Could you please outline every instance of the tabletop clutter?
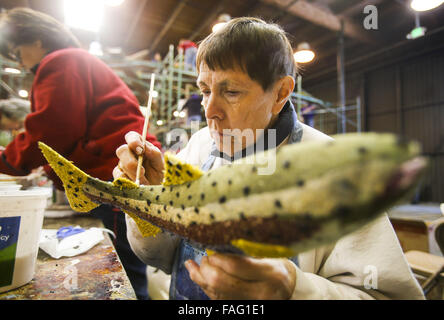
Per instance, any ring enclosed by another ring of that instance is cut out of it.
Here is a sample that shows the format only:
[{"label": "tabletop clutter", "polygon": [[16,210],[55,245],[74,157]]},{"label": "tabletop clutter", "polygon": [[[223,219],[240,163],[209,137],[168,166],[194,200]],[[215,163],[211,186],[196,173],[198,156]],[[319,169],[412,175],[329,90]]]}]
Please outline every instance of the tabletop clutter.
[{"label": "tabletop clutter", "polygon": [[85,228],[70,225],[57,229],[42,229],[45,211],[51,204],[53,199],[53,189],[47,186],[45,187],[33,186],[28,183],[24,186],[21,181],[29,181],[25,179],[1,175],[0,180],[0,293],[20,287],[30,282],[35,275],[36,261],[39,247],[54,259],[58,259],[62,257],[72,257],[86,252],[104,239],[103,231],[107,232],[115,237],[112,231],[102,228]]}]

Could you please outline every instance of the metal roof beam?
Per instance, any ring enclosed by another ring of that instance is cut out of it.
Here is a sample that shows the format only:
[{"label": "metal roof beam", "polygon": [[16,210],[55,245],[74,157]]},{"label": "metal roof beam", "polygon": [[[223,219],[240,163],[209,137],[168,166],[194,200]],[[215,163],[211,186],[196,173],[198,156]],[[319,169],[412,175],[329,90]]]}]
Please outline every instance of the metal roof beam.
[{"label": "metal roof beam", "polygon": [[374,38],[359,25],[352,22],[345,18],[341,18],[323,9],[304,0],[295,1],[293,0],[261,0],[264,2],[281,8],[285,8],[290,13],[306,20],[310,22],[324,27],[331,30],[339,32],[341,29],[341,20],[344,20],[344,34],[349,37],[360,41],[372,43],[377,43],[378,41]]},{"label": "metal roof beam", "polygon": [[152,52],[156,49],[158,44],[163,37],[170,28],[171,26],[175,21],[177,17],[186,5],[188,1],[189,0],[181,0],[177,6],[175,8],[173,12],[169,18],[167,22],[162,29],[158,34],[152,43],[151,47],[149,48],[150,52]]}]

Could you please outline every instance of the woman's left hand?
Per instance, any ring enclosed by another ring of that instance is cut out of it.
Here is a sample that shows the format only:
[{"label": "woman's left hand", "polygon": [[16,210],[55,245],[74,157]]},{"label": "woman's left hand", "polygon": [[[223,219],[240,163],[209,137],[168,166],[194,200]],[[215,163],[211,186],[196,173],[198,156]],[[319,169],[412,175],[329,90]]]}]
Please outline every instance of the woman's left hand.
[{"label": "woman's left hand", "polygon": [[225,299],[240,300],[244,299],[253,300],[257,299],[264,300],[270,300],[277,299],[282,300],[290,298],[294,290],[296,282],[296,273],[295,268],[291,261],[287,259],[258,259],[230,254],[215,254],[203,257],[200,266],[195,261],[191,260],[186,261],[185,265],[190,275],[191,280],[198,284],[211,299]]}]

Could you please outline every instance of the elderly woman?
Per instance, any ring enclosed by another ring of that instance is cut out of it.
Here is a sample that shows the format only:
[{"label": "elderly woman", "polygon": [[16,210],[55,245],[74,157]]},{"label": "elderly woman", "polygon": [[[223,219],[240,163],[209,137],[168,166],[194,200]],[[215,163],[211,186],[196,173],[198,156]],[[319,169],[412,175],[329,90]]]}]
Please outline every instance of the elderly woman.
[{"label": "elderly woman", "polygon": [[[412,299],[425,299],[422,292],[407,264],[396,236],[387,216],[383,216],[333,244],[302,253],[291,259],[257,259],[229,254],[216,254],[209,256],[203,251],[189,243],[165,232],[153,238],[143,238],[131,218],[127,218],[128,234],[131,246],[142,260],[171,274],[170,299]],[[283,31],[279,27],[254,18],[237,18],[226,24],[224,28],[210,35],[200,44],[197,57],[198,85],[203,95],[203,103],[208,125],[193,135],[186,148],[179,153],[179,157],[206,170],[224,165],[237,158],[248,154],[248,142],[235,132],[262,132],[256,129],[274,129],[276,133],[275,146],[317,140],[330,140],[328,136],[298,121],[294,108],[289,99],[294,88],[296,69],[291,46]],[[114,177],[124,176],[134,180],[137,155],[143,150],[140,136],[133,132],[126,134],[127,144],[116,150],[121,163],[114,171]],[[144,153],[146,178],[151,185],[161,183],[163,166],[160,151],[148,142]],[[378,278],[367,282],[369,268],[378,272]],[[255,134],[253,143],[258,143],[265,135]]]},{"label": "elderly woman", "polygon": [[[114,150],[124,142],[124,133],[133,130],[142,132],[144,118],[139,109],[139,104],[133,93],[109,67],[80,47],[79,41],[75,37],[64,25],[48,15],[27,8],[16,8],[1,14],[0,21],[0,53],[6,58],[14,60],[35,74],[30,95],[31,111],[25,121],[25,131],[19,134],[0,154],[0,172],[11,175],[27,175],[32,169],[42,166],[57,186],[61,188],[60,181],[49,167],[38,148],[38,141],[44,142],[78,165],[88,174],[106,180],[111,180],[113,168],[118,162]],[[114,230],[117,235],[116,249],[120,257],[138,296],[143,299],[147,299],[146,267],[133,253],[128,245],[123,214],[110,207],[101,206],[93,213],[102,218],[106,227]],[[160,144],[153,135],[147,135],[147,140],[160,148]]]}]

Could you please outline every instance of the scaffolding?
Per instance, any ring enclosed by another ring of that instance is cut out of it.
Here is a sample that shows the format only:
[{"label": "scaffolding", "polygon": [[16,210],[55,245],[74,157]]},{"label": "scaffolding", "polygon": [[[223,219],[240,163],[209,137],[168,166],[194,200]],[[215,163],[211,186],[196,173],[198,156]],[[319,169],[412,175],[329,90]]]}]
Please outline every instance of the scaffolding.
[{"label": "scaffolding", "polygon": [[[24,98],[19,95],[19,90],[28,90],[29,89],[25,81],[29,73],[24,70],[22,70],[18,63],[13,62],[0,57],[0,85],[6,92],[9,98]],[[7,96],[2,95],[3,99]]]},{"label": "scaffolding", "polygon": [[324,101],[311,96],[304,92],[301,84],[302,80],[300,76],[297,77],[297,92],[293,92],[291,96],[291,100],[297,108],[297,113],[300,117],[302,113],[302,106],[303,102],[317,105],[319,108],[310,112],[313,116],[317,116],[315,119],[315,126],[318,130],[327,134],[338,134],[347,132],[347,128],[346,124],[350,124],[351,132],[361,132],[362,128],[361,121],[361,100],[359,96],[354,101],[350,101],[343,106],[334,105],[333,103]]},{"label": "scaffolding", "polygon": [[[152,110],[150,121],[156,125],[156,131],[168,131],[174,127],[183,126],[183,119],[174,117],[173,112],[180,109],[180,102],[187,98],[193,93],[197,92],[196,82],[197,74],[195,70],[189,70],[184,62],[184,55],[181,49],[175,57],[174,52],[174,46],[170,44],[168,53],[163,60],[158,62],[152,61],[126,61],[114,63],[108,62],[109,66],[130,86],[136,85],[148,94],[151,76],[154,72],[155,76],[155,82],[154,89],[157,93],[157,97],[155,97],[155,106]],[[138,70],[129,76],[124,70],[129,68]],[[141,96],[138,100],[142,101]]]},{"label": "scaffolding", "polygon": [[[197,74],[195,70],[189,70],[185,64],[183,51],[181,49],[175,57],[174,45],[170,45],[169,50],[162,61],[155,61],[123,59],[123,61],[113,61],[107,58],[102,58],[116,73],[120,78],[132,88],[136,87],[139,90],[134,90],[143,106],[145,98],[147,101],[152,72],[155,74],[155,89],[157,96],[154,101],[155,106],[152,110],[151,119],[151,132],[156,133],[166,133],[175,128],[189,129],[182,118],[173,116],[175,110],[180,110],[182,101],[194,93],[199,93],[196,84]],[[311,112],[315,115],[315,127],[319,130],[328,134],[341,133],[352,131],[361,132],[361,102],[359,97],[354,101],[343,106],[339,106],[316,98],[309,95],[302,90],[302,78],[298,75],[296,92],[292,92],[291,99],[297,109],[297,114],[301,116],[301,107],[303,102],[318,105],[317,109]],[[6,90],[11,97],[18,97],[18,90],[23,89],[24,80],[28,74],[19,68],[17,64],[8,60],[0,59],[0,86]],[[6,67],[18,69],[20,73],[13,74],[5,71]],[[202,121],[201,126],[206,124]],[[343,124],[348,124],[348,127]]]}]

